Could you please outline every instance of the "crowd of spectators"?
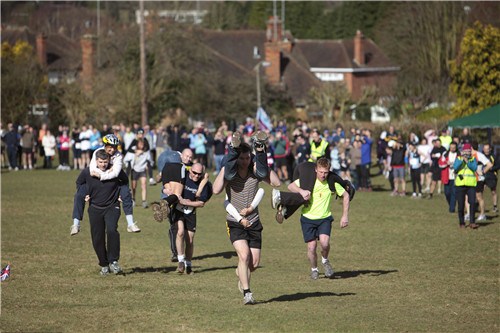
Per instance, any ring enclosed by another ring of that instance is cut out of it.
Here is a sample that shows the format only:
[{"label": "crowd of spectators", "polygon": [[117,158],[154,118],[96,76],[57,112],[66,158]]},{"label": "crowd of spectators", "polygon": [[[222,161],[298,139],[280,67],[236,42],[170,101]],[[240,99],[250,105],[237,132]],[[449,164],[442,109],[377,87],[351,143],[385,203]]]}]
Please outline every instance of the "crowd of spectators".
[{"label": "crowd of spectators", "polygon": [[[345,179],[349,179],[359,191],[373,191],[371,177],[382,174],[387,180],[391,189],[391,196],[409,196],[413,198],[431,198],[444,189],[450,212],[455,210],[455,203],[453,183],[454,177],[452,165],[464,143],[471,143],[480,166],[477,172],[480,185],[477,191],[482,198],[484,183],[492,192],[496,211],[496,180],[499,160],[494,156],[491,145],[481,145],[482,149],[473,141],[468,129],[452,137],[446,128],[439,133],[432,128],[424,133],[401,133],[391,125],[375,140],[370,129],[351,128],[347,130],[339,123],[332,129],[311,128],[307,121],[298,120],[291,126],[280,120],[273,129],[268,131],[269,137],[267,153],[269,166],[273,168],[284,183],[290,183],[295,165],[305,161],[314,161],[323,156],[330,159],[333,171]],[[102,146],[101,138],[107,134],[115,134],[121,141],[120,149],[123,153],[134,152],[138,139],[145,141],[145,150],[150,152],[152,161],[148,165],[149,179],[151,186],[155,183],[152,172],[157,157],[166,149],[181,151],[186,148],[192,148],[195,159],[216,174],[220,171],[223,158],[226,153],[234,131],[239,131],[248,143],[256,130],[253,118],[247,118],[245,122],[230,128],[224,120],[217,128],[210,130],[201,123],[191,128],[174,124],[166,127],[156,127],[122,124],[109,126],[105,124],[98,128],[90,124],[70,129],[62,125],[53,133],[44,123],[38,130],[29,125],[18,126],[8,123],[6,131],[1,126],[2,146],[2,166],[10,170],[33,169],[40,158],[42,168],[53,168],[52,163],[57,154],[59,163],[58,170],[82,169],[89,164],[93,151]],[[479,220],[484,219],[484,206],[479,215]],[[478,198],[479,204],[484,205],[484,200]]]}]

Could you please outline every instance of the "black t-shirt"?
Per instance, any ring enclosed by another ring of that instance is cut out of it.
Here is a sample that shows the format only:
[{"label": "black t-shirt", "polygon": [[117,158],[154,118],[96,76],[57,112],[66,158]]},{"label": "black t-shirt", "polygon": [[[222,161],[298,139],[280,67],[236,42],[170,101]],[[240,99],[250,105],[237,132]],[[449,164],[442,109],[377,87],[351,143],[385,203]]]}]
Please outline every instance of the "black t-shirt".
[{"label": "black t-shirt", "polygon": [[405,165],[405,161],[404,158],[406,149],[403,145],[400,149],[393,148],[393,151],[391,159],[391,165],[394,166],[403,166]]},{"label": "black t-shirt", "polygon": [[122,183],[125,184],[128,180],[126,175],[122,170],[117,178],[103,181],[91,176],[90,173],[89,166],[81,172],[76,181],[77,185],[87,184],[88,193],[90,197],[90,204],[99,208],[105,208],[114,204],[118,201],[119,193],[119,187]]},{"label": "black t-shirt", "polygon": [[445,149],[442,145],[441,147],[434,147],[431,151],[431,157],[432,163],[431,167],[434,168],[439,168],[438,161],[439,161],[439,157],[440,159],[446,151],[446,147]]},{"label": "black t-shirt", "polygon": [[224,155],[225,153],[225,148],[226,144],[224,139],[215,139],[214,142],[214,154],[217,155]]}]

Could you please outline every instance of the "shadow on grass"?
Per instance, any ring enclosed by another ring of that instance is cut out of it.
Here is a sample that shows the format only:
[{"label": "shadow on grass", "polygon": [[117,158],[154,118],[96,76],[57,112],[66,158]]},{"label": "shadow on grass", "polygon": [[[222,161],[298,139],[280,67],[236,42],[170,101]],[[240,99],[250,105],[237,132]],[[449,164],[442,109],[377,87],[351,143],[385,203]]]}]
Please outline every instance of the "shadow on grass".
[{"label": "shadow on grass", "polygon": [[155,273],[159,272],[161,273],[165,273],[165,274],[176,270],[177,266],[173,267],[134,267],[130,269],[132,270],[125,270],[122,275],[126,275],[138,273]]},{"label": "shadow on grass", "polygon": [[375,192],[389,192],[391,191],[389,187],[389,189],[384,188],[382,185],[373,185],[372,187],[372,191]]},{"label": "shadow on grass", "polygon": [[216,258],[221,257],[225,259],[230,259],[233,257],[237,257],[237,253],[234,251],[225,251],[227,252],[222,252],[210,254],[207,254],[199,256],[194,257],[193,260],[202,260],[210,258]]},{"label": "shadow on grass", "polygon": [[237,266],[225,266],[223,267],[212,267],[204,269],[200,269],[195,271],[197,273],[201,273],[215,271],[222,270],[233,269],[233,270],[237,268]]},{"label": "shadow on grass", "polygon": [[[495,222],[476,222],[476,223],[478,226],[478,228],[490,226],[489,225],[495,224]],[[494,218],[487,217],[488,221],[490,219],[492,219]]]},{"label": "shadow on grass", "polygon": [[287,295],[283,295],[275,298],[270,299],[266,301],[258,302],[256,303],[261,304],[275,302],[281,302],[296,301],[305,299],[313,297],[318,297],[335,296],[340,297],[357,295],[354,293],[342,293],[322,292],[312,292],[308,293],[299,293]]},{"label": "shadow on grass", "polygon": [[342,279],[358,277],[358,276],[363,275],[377,276],[398,272],[398,270],[360,270],[356,271],[351,271],[335,272],[334,277],[334,279]]}]

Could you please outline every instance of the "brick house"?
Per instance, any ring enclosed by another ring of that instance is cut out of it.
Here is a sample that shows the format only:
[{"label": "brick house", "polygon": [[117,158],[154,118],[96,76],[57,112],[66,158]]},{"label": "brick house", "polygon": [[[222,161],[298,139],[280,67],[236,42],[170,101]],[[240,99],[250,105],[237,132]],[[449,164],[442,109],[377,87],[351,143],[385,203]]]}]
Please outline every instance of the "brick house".
[{"label": "brick house", "polygon": [[[400,68],[392,63],[373,41],[363,36],[359,30],[353,39],[341,40],[302,40],[293,38],[289,32],[283,32],[281,22],[278,17],[268,19],[266,31],[201,31],[201,38],[220,62],[220,70],[228,74],[239,75],[243,73],[255,76],[254,70],[261,60],[271,64],[263,70],[268,83],[286,90],[298,106],[305,104],[310,88],[319,86],[324,82],[344,82],[353,99],[360,98],[365,87],[371,86],[376,87],[380,94],[384,96],[390,96],[396,83],[396,76]],[[256,50],[263,51],[263,55],[258,59]]]}]

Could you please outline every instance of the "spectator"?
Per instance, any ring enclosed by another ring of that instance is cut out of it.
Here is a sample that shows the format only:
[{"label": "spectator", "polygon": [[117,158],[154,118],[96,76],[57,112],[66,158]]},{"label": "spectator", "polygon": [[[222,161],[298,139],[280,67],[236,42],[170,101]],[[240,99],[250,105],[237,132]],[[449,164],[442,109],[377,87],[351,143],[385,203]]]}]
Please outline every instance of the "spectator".
[{"label": "spectator", "polygon": [[363,190],[371,191],[370,171],[371,165],[371,151],[373,142],[371,138],[371,131],[367,129],[362,131],[361,143],[362,141],[361,150],[361,174],[360,189]]},{"label": "spectator", "polygon": [[303,134],[299,134],[296,140],[297,146],[295,158],[296,158],[296,164],[298,164],[302,163],[306,161],[310,158],[311,151],[311,147],[309,143]]},{"label": "spectator", "polygon": [[226,139],[221,128],[219,128],[219,129],[216,133],[214,139],[214,154],[215,168],[214,175],[217,175],[220,171],[222,167],[222,161],[225,154],[226,146]]},{"label": "spectator", "polygon": [[91,155],[90,156],[91,143],[90,139],[92,135],[93,134],[91,129],[86,127],[87,126],[82,126],[82,130],[80,134],[81,149],[82,157],[82,164],[83,168],[90,165],[90,161]]},{"label": "spectator", "polygon": [[430,153],[433,147],[429,145],[427,139],[423,138],[420,143],[421,144],[416,147],[421,157],[422,168],[421,177],[421,181],[424,192],[428,193],[430,190],[430,185],[432,180],[431,165],[432,161],[431,160]]},{"label": "spectator", "polygon": [[471,144],[465,142],[462,146],[461,154],[457,157],[453,166],[456,176],[455,183],[458,211],[459,224],[460,228],[465,228],[465,201],[467,197],[470,208],[470,228],[475,229],[478,227],[475,221],[475,206],[476,197],[475,193],[477,182],[475,171],[477,170],[477,160],[472,155],[471,148]]},{"label": "spectator", "polygon": [[63,170],[68,171],[71,169],[69,165],[69,159],[70,141],[71,141],[69,136],[67,130],[63,130],[57,141],[58,141],[60,145],[59,156],[59,163],[60,163],[57,169],[58,170]]},{"label": "spectator", "polygon": [[408,160],[410,168],[410,173],[412,185],[413,192],[412,197],[415,198],[421,198],[422,196],[421,173],[421,156],[418,151],[415,143],[411,142],[410,141],[408,149]]},{"label": "spectator", "polygon": [[311,156],[308,161],[314,162],[321,157],[326,156],[327,152],[326,151],[328,147],[328,143],[326,140],[322,139],[318,130],[314,129],[311,134]]},{"label": "spectator", "polygon": [[2,138],[2,139],[6,146],[7,154],[9,162],[9,170],[13,170],[17,171],[19,170],[17,160],[18,162],[18,147],[19,143],[17,131],[15,127],[12,123],[8,123],[7,127],[8,131]]},{"label": "spectator", "polygon": [[431,154],[431,166],[432,180],[429,193],[429,199],[432,199],[434,191],[437,184],[438,190],[438,194],[442,193],[441,192],[441,169],[439,166],[439,160],[446,151],[445,147],[442,147],[440,139],[437,138],[433,140],[434,147],[431,151],[430,156]]},{"label": "spectator", "polygon": [[360,185],[361,165],[361,141],[357,140],[354,140],[352,144],[352,148],[350,150],[350,159],[351,161],[350,166],[350,170],[353,184],[356,189],[358,189]]},{"label": "spectator", "polygon": [[442,173],[441,178],[444,185],[444,190],[446,199],[448,203],[450,213],[454,213],[456,205],[455,184],[455,174],[453,168],[454,163],[458,154],[457,145],[455,142],[451,142],[449,150],[441,157],[439,161],[439,165],[442,169]]},{"label": "spectator", "polygon": [[403,144],[399,141],[391,141],[388,146],[392,148],[391,167],[393,172],[394,180],[394,190],[391,195],[394,196],[406,196],[405,166],[405,162],[404,160],[406,149]]},{"label": "spectator", "polygon": [[275,138],[272,144],[274,152],[274,158],[277,174],[281,181],[287,181],[289,180],[287,160],[287,157],[290,151],[290,145],[288,140],[279,129],[275,134]]},{"label": "spectator", "polygon": [[21,133],[21,141],[22,153],[23,169],[29,169],[29,170],[33,169],[33,155],[35,147],[35,139],[33,131],[33,128],[26,124],[23,129]]},{"label": "spectator", "polygon": [[484,198],[483,196],[485,180],[485,173],[489,172],[493,166],[491,162],[484,154],[479,151],[475,150],[474,144],[473,143],[471,152],[473,157],[477,160],[477,168],[476,173],[477,177],[476,194],[476,199],[479,205],[480,213],[476,221],[486,221],[485,208]]},{"label": "spectator", "polygon": [[80,134],[80,130],[78,127],[74,127],[72,133],[71,138],[72,136],[71,144],[73,151],[74,170],[81,169],[83,169],[82,157],[81,144]]},{"label": "spectator", "polygon": [[44,154],[46,162],[43,164],[47,166],[45,167],[51,170],[52,166],[52,161],[55,155],[56,144],[56,140],[49,129],[47,129],[45,135],[42,140],[42,145],[44,149]]},{"label": "spectator", "polygon": [[485,173],[485,178],[484,182],[486,187],[490,189],[492,194],[493,208],[493,212],[498,213],[497,200],[498,202],[497,191],[496,192],[497,184],[497,174],[500,167],[500,158],[493,154],[490,143],[483,146],[483,153],[487,159],[489,159],[493,166]]}]

